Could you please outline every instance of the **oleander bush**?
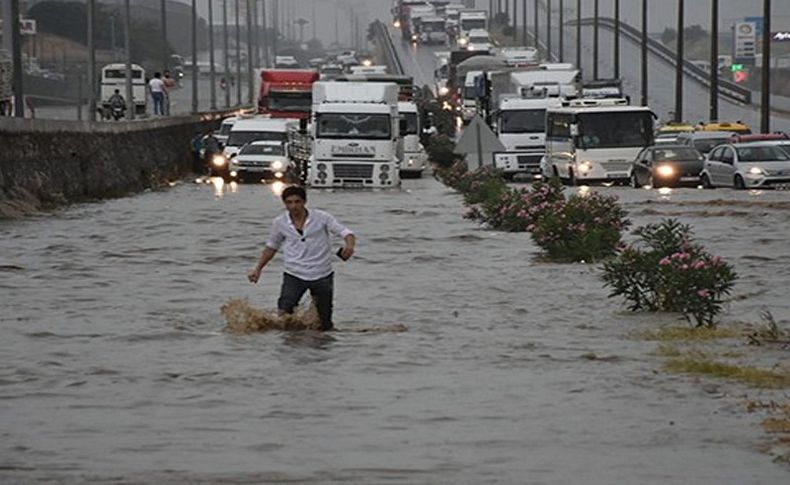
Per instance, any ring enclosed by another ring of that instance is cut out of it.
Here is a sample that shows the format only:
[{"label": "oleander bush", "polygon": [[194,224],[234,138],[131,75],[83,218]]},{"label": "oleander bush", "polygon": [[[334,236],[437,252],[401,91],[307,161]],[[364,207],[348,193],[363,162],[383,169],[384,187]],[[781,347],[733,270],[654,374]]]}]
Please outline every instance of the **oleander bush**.
[{"label": "oleander bush", "polygon": [[511,232],[522,232],[530,230],[547,209],[552,206],[555,202],[564,200],[563,187],[557,182],[552,181],[546,182],[538,181],[530,188],[519,188],[505,187],[498,197],[485,197],[476,205],[470,205],[464,217],[477,221],[495,229]]},{"label": "oleander bush", "polygon": [[730,293],[737,276],[732,267],[718,256],[711,255],[703,246],[693,240],[691,227],[669,218],[657,224],[650,224],[637,228],[633,233],[639,238],[636,242],[623,248],[618,257],[603,264],[605,286],[612,288],[609,297],[621,296],[627,300],[629,310],[634,311],[663,312],[678,312],[698,327],[712,327],[716,325],[716,318],[723,308],[723,298]]},{"label": "oleander bush", "polygon": [[533,226],[527,228],[532,234],[533,241],[544,250],[547,256],[552,260],[570,262],[595,262],[615,255],[620,247],[623,230],[631,224],[626,218],[627,213],[620,205],[616,196],[605,195],[595,192],[573,195],[566,200],[557,200],[546,207]]}]

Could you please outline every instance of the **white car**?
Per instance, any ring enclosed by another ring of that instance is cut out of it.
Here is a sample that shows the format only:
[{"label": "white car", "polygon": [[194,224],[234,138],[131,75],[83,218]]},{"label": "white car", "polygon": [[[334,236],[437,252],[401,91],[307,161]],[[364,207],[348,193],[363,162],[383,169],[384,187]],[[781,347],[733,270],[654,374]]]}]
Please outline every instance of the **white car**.
[{"label": "white car", "polygon": [[483,29],[470,29],[468,36],[464,38],[466,41],[462,48],[472,51],[490,51],[493,47],[488,31]]},{"label": "white car", "polygon": [[228,137],[233,126],[239,118],[235,116],[234,116],[223,119],[218,130],[214,132],[214,135],[217,139],[220,145],[220,148],[224,147],[228,139]]},{"label": "white car", "polygon": [[243,146],[237,155],[230,160],[229,172],[232,178],[238,180],[256,180],[266,181],[283,179],[291,166],[286,145],[276,141],[254,141]]},{"label": "white car", "polygon": [[706,160],[701,175],[701,180],[704,187],[715,187],[719,186],[734,187],[738,189],[778,186],[790,186],[790,156],[781,148],[770,143],[762,142],[724,144],[718,146],[711,151]]}]

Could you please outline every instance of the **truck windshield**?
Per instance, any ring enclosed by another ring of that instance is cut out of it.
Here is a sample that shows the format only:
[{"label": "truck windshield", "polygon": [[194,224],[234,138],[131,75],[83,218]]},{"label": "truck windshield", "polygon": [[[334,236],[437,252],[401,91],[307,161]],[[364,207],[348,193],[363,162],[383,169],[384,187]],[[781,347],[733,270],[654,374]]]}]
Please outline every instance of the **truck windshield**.
[{"label": "truck windshield", "polygon": [[421,22],[421,30],[425,32],[445,32],[445,25],[444,21],[430,21],[428,22]]},{"label": "truck windshield", "polygon": [[418,130],[417,115],[416,113],[404,113],[403,116],[406,121],[406,135],[414,135],[418,134]]},{"label": "truck windshield", "polygon": [[226,146],[242,146],[253,141],[272,141],[287,142],[287,134],[283,132],[244,131],[231,131]]},{"label": "truck windshield", "polygon": [[545,109],[536,109],[534,110],[509,110],[500,112],[500,133],[545,133]]},{"label": "truck windshield", "polygon": [[390,118],[387,114],[364,114],[332,113],[318,114],[317,121],[317,138],[331,138],[342,139],[346,138],[361,139],[391,139]]},{"label": "truck windshield", "polygon": [[486,29],[486,19],[462,19],[461,24],[462,30],[467,31],[474,29]]},{"label": "truck windshield", "polygon": [[271,91],[269,94],[269,110],[274,111],[299,112],[308,112],[311,110],[312,98],[311,92],[285,92]]},{"label": "truck windshield", "polygon": [[648,112],[602,112],[598,113],[582,113],[578,114],[579,126],[579,146],[585,149],[631,147],[643,147],[653,144],[653,121],[652,114]]}]

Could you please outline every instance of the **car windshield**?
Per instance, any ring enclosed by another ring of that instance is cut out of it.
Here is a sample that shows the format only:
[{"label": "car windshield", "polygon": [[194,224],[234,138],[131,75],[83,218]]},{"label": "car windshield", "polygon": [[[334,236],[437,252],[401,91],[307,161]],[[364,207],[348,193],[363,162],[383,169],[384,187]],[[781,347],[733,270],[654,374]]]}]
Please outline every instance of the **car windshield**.
[{"label": "car windshield", "polygon": [[726,142],[727,140],[725,137],[720,139],[716,138],[708,138],[702,139],[694,140],[693,144],[696,149],[702,153],[706,154],[710,152],[714,148],[720,144]]},{"label": "car windshield", "polygon": [[578,114],[579,126],[579,141],[583,149],[630,147],[649,146],[653,140],[653,120],[651,112],[630,112],[610,111],[595,113],[582,113]]},{"label": "car windshield", "polygon": [[776,145],[778,147],[783,150],[789,155],[790,155],[790,141],[789,143]]},{"label": "car windshield", "polygon": [[659,149],[655,150],[655,160],[676,161],[697,161],[703,159],[702,155],[695,149],[689,148],[672,148],[670,149],[667,148],[663,149]]},{"label": "car windshield", "polygon": [[783,150],[775,146],[756,146],[754,147],[741,147],[737,148],[738,156],[738,160],[742,162],[761,162],[782,161],[786,161],[790,160],[790,156]]},{"label": "car windshield", "polygon": [[242,146],[253,141],[272,141],[287,142],[287,134],[283,132],[244,131],[231,131],[228,139],[227,146]]},{"label": "car windshield", "polygon": [[545,109],[536,109],[534,110],[502,111],[500,114],[500,133],[545,133]]},{"label": "car windshield", "polygon": [[269,93],[269,109],[273,111],[300,112],[309,112],[311,109],[312,99],[312,95],[310,91],[296,92],[283,92],[273,91]]},{"label": "car windshield", "polygon": [[406,135],[413,135],[418,134],[418,130],[417,115],[416,113],[404,113],[403,116],[406,121]]},{"label": "car windshield", "polygon": [[339,113],[325,113],[318,115],[317,123],[318,123],[317,138],[337,138],[341,139],[345,138],[362,139],[391,139],[390,118],[387,114],[361,114]]},{"label": "car windshield", "polygon": [[475,37],[470,36],[469,39],[469,43],[476,44],[484,44],[489,42],[489,38],[486,36],[473,36]]},{"label": "car windshield", "polygon": [[251,144],[246,146],[241,150],[240,154],[245,155],[265,155],[280,156],[285,155],[285,150],[283,145],[255,145]]}]

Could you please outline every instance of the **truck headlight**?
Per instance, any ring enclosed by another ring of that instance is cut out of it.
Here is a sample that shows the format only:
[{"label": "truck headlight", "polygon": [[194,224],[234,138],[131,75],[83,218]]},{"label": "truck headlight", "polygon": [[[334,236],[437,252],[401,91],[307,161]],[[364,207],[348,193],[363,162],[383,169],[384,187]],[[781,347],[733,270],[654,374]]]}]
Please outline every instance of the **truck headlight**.
[{"label": "truck headlight", "polygon": [[441,86],[438,91],[439,95],[444,96],[448,94],[449,94],[450,91],[448,87],[446,86]]},{"label": "truck headlight", "polygon": [[415,165],[416,162],[415,159],[411,158],[409,158],[407,163],[410,167],[411,166]]},{"label": "truck headlight", "polygon": [[381,172],[388,172],[390,168],[389,165],[385,164],[382,164],[380,168]]},{"label": "truck headlight", "polygon": [[671,177],[674,173],[674,168],[668,165],[661,165],[656,168],[656,170],[658,175],[662,177]]},{"label": "truck headlight", "polygon": [[227,163],[227,159],[224,156],[220,155],[215,155],[212,160],[212,164],[216,167],[223,167]]},{"label": "truck headlight", "polygon": [[383,173],[380,173],[379,178],[381,181],[385,181],[389,179],[389,175],[385,172],[381,172]]},{"label": "truck headlight", "polygon": [[588,161],[583,161],[579,163],[579,169],[580,173],[585,173],[585,174],[591,171],[592,169],[592,163]]},{"label": "truck headlight", "polygon": [[316,168],[320,171],[325,171],[327,167],[326,164],[322,163],[318,163],[316,166]]}]

